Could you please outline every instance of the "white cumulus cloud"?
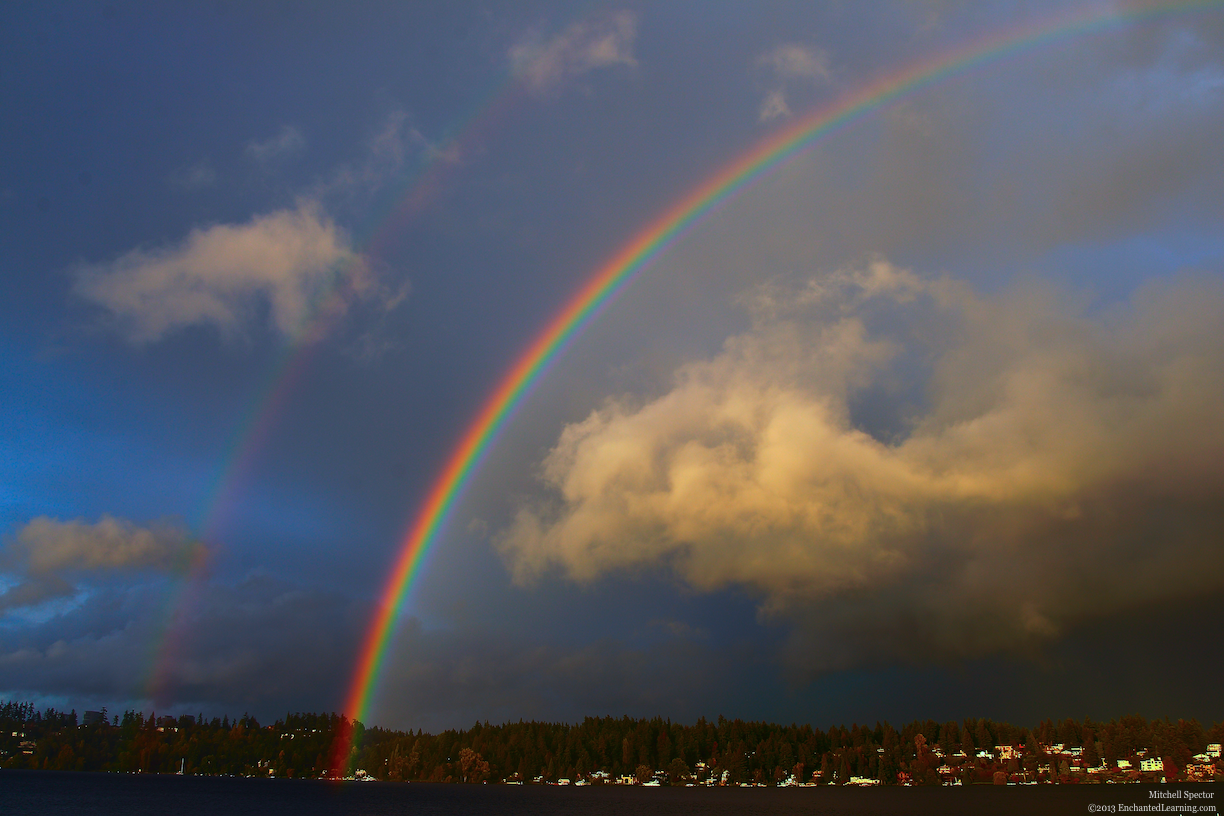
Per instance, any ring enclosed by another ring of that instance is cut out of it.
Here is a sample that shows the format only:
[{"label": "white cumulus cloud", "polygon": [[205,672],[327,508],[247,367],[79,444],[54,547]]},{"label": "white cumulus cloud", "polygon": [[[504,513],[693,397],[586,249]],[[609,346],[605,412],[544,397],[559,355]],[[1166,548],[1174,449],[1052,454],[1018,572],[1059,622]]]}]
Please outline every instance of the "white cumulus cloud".
[{"label": "white cumulus cloud", "polygon": [[108,310],[131,341],[141,343],[158,340],[169,332],[196,325],[212,325],[225,334],[237,333],[263,303],[268,307],[272,325],[288,337],[299,331],[322,299],[342,281],[358,294],[369,289],[369,272],[344,231],[323,214],[315,200],[303,199],[294,207],[256,216],[245,224],[221,224],[195,229],[180,244],[152,249],[135,248],[110,262],[79,267],[74,292]]},{"label": "white cumulus cloud", "polygon": [[817,82],[831,81],[830,60],[829,55],[823,50],[792,43],[778,46],[758,58],[761,64],[772,69],[778,78],[787,80],[800,79]]},{"label": "white cumulus cloud", "polygon": [[781,117],[791,116],[791,112],[784,93],[781,89],[774,89],[767,93],[761,104],[759,112],[759,119],[764,122]]},{"label": "white cumulus cloud", "polygon": [[636,16],[630,12],[620,12],[605,19],[574,23],[553,38],[545,40],[536,33],[521,40],[510,49],[509,55],[512,72],[529,88],[538,93],[553,90],[567,80],[596,69],[618,65],[634,67],[637,63],[633,53],[633,45],[636,34]]},{"label": "white cumulus cloud", "polygon": [[758,57],[757,64],[771,75],[772,85],[763,99],[759,109],[759,118],[762,122],[791,115],[791,110],[787,100],[787,87],[797,85],[825,84],[832,81],[829,55],[825,50],[794,43],[787,43],[776,47]]}]

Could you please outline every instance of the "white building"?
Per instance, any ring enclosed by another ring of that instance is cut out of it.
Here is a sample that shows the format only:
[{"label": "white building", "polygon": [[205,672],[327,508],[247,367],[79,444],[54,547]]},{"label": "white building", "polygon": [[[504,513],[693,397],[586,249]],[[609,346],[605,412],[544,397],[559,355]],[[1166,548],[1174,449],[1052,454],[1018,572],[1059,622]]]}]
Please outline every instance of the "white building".
[{"label": "white building", "polygon": [[1140,768],[1142,772],[1159,772],[1163,771],[1163,761],[1161,757],[1158,756],[1154,757],[1141,759]]}]

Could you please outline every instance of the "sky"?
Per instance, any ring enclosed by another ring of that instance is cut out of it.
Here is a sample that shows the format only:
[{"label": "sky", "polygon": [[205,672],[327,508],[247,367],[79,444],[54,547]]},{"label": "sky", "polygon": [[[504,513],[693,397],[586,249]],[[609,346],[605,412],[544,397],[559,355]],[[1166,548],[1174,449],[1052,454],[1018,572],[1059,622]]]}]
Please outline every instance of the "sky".
[{"label": "sky", "polygon": [[[586,716],[735,717],[821,725],[988,717],[1031,725],[1046,717],[1224,717],[1217,631],[1224,576],[1224,11],[1221,3],[802,2],[8,3],[0,14],[0,599],[0,697],[62,708],[257,715],[340,710],[401,542],[449,456],[505,374],[576,291],[644,229],[775,133],[917,67],[1026,30],[1025,47],[995,51],[858,113],[739,188],[653,258],[541,375],[485,455],[406,593],[365,715],[368,724],[434,730],[519,719],[578,720]],[[1101,24],[1052,33],[1084,16]]]}]

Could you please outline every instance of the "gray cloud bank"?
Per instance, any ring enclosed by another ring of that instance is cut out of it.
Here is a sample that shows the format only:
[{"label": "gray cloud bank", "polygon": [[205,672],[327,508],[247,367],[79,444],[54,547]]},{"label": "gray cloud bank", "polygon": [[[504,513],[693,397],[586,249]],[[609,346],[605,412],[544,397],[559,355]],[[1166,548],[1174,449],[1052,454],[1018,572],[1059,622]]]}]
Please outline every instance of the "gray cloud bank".
[{"label": "gray cloud bank", "polygon": [[77,591],[70,579],[89,573],[142,570],[163,572],[180,570],[186,567],[199,544],[189,539],[184,529],[169,523],[158,523],[145,527],[104,514],[96,523],[89,523],[82,520],[62,521],[42,516],[33,519],[15,533],[0,552],[0,571],[19,576],[19,580],[0,596],[0,611],[36,605],[50,599],[72,595]]},{"label": "gray cloud bank", "polygon": [[183,529],[169,524],[140,527],[128,521],[104,514],[98,521],[92,524],[80,520],[62,521],[43,516],[33,519],[17,532],[9,553],[22,561],[30,572],[42,574],[62,569],[168,568],[181,561],[191,546]]},{"label": "gray cloud bank", "polygon": [[754,318],[752,330],[727,340],[720,354],[679,368],[666,392],[649,398],[618,397],[564,430],[542,464],[546,497],[524,503],[498,543],[517,580],[526,582],[556,571],[584,583],[613,571],[668,570],[699,591],[744,586],[761,598],[761,615],[796,621],[792,658],[805,673],[883,660],[963,657],[1036,647],[1093,618],[1224,587],[1224,323],[1224,286],[1217,280],[1187,278],[1150,285],[1113,308],[1090,310],[1076,297],[1033,283],[987,297],[950,278],[929,279],[877,259],[791,287],[769,286],[746,298]]}]

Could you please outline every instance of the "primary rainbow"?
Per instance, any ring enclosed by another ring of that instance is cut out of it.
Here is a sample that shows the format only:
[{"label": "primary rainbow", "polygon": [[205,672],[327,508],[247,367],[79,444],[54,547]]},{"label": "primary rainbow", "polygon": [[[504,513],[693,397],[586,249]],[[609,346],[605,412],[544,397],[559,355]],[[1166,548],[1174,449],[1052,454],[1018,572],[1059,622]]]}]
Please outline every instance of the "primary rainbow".
[{"label": "primary rainbow", "polygon": [[[588,279],[538,335],[500,380],[451,453],[402,540],[394,565],[359,653],[357,665],[343,711],[353,725],[366,714],[401,607],[428,550],[436,540],[482,460],[514,412],[572,340],[654,260],[691,227],[755,179],[762,176],[830,132],[902,96],[969,68],[1056,40],[1128,20],[1190,8],[1220,5],[1221,0],[1149,3],[1124,11],[1093,9],[1070,16],[1000,33],[911,65],[802,118],[754,146],[658,216]],[[342,776],[349,758],[353,729],[342,728],[333,753],[333,771]]]}]

